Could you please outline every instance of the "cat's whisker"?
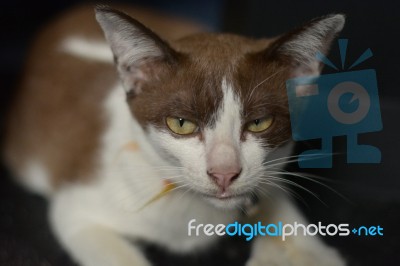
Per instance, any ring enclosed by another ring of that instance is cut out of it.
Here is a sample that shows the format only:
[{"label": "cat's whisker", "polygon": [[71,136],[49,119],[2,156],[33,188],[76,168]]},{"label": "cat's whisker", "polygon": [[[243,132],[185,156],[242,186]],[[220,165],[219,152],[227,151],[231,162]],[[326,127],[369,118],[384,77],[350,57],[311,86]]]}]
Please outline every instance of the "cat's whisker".
[{"label": "cat's whisker", "polygon": [[[291,194],[288,188],[286,187],[281,186],[273,182],[260,182],[260,184],[265,185],[276,188],[282,191],[287,194],[291,195]],[[261,192],[270,199],[272,199],[272,195],[269,192],[266,187],[262,186],[257,186],[256,189],[257,191]]]},{"label": "cat's whisker", "polygon": [[268,163],[263,164],[260,166],[258,166],[264,170],[272,169],[272,167],[277,168],[275,167],[279,167],[281,168],[291,163],[296,162],[299,160],[297,159],[294,159],[290,160],[286,160],[288,161],[283,160],[280,162],[276,162],[272,164],[266,164]]},{"label": "cat's whisker", "polygon": [[281,186],[271,181],[268,185],[271,185],[277,187],[282,190],[286,193],[302,202],[305,206],[309,207],[309,206],[301,195],[292,189],[286,186]]},{"label": "cat's whisker", "polygon": [[[307,192],[313,196],[326,206],[328,206],[318,195],[310,190],[299,184],[291,180],[289,180],[276,176],[268,175],[263,177],[269,180],[271,180],[279,181],[280,182],[289,184],[295,187],[297,187]],[[265,180],[262,180],[258,182],[265,182]]]},{"label": "cat's whisker", "polygon": [[294,155],[290,156],[287,156],[281,157],[271,160],[264,162],[264,164],[273,162],[283,160],[295,158],[297,158],[300,156],[298,155]]},{"label": "cat's whisker", "polygon": [[290,141],[291,140],[285,140],[281,141],[276,144],[269,144],[272,143],[274,140],[275,139],[279,138],[277,136],[276,138],[268,139],[268,142],[262,144],[262,147],[265,147],[271,154],[271,152],[275,152],[276,150]]},{"label": "cat's whisker", "polygon": [[185,168],[181,166],[153,166],[150,168],[155,169],[180,169],[180,170]]},{"label": "cat's whisker", "polygon": [[[150,170],[144,166],[142,170],[140,167],[135,166],[131,166],[123,165],[125,166],[120,166],[109,169],[105,171],[102,172],[107,175],[115,174],[121,174],[125,173],[131,169],[132,169],[132,173],[133,173],[138,176],[142,175],[143,176],[147,176],[145,177],[151,176],[151,171],[155,171],[157,175],[164,173],[168,178],[173,176],[176,177],[184,177],[180,168],[172,169],[174,168],[168,169],[150,169]],[[168,174],[168,172],[174,173],[174,172],[178,174],[171,175],[173,174]]]},{"label": "cat's whisker", "polygon": [[181,193],[181,195],[179,195],[179,196],[180,201],[183,197],[184,199],[185,194],[189,192],[190,191],[194,191],[191,185],[192,184],[189,184],[185,187],[187,187],[186,190]]},{"label": "cat's whisker", "polygon": [[286,192],[286,190],[287,188],[280,185],[271,181],[272,180],[265,180],[265,179],[258,182],[261,184],[263,184],[275,187],[281,190]]},{"label": "cat's whisker", "polygon": [[267,98],[264,102],[263,100],[261,104],[253,105],[252,108],[256,109],[260,107],[264,107],[266,105],[270,106],[281,107],[286,109],[287,107],[287,103],[277,104],[275,101],[274,103],[267,101],[269,100],[271,100]]},{"label": "cat's whisker", "polygon": [[[258,189],[261,189],[261,187],[254,185],[253,185],[250,191],[249,190],[250,195],[256,198],[260,197],[259,196],[257,193]],[[264,197],[265,195],[268,199],[272,196],[266,191],[265,190]]]},{"label": "cat's whisker", "polygon": [[249,95],[246,99],[247,103],[252,99],[254,91],[260,86],[264,83],[272,78],[283,71],[287,69],[285,68],[284,68],[280,69],[281,70],[275,72],[257,84],[251,91]]},{"label": "cat's whisker", "polygon": [[[275,163],[273,164],[269,164],[270,162],[271,161],[263,163],[263,166],[266,167],[272,167],[272,166],[288,164],[293,162],[297,162],[299,157],[301,157],[303,161],[308,160],[313,160],[329,156],[331,155],[320,153],[322,154],[304,155],[299,155],[295,156],[297,157],[296,159],[280,162]],[[308,158],[303,158],[306,157]],[[283,158],[282,160],[284,160]]]},{"label": "cat's whisker", "polygon": [[[295,172],[291,172],[277,168],[271,167],[273,168],[268,168],[267,171],[268,173],[279,174],[288,175],[292,176],[303,177],[307,179],[311,179],[313,178],[328,182],[336,182],[333,180],[320,176],[312,174],[307,173]],[[303,175],[303,174],[307,174],[308,175]],[[315,180],[311,180],[309,181],[313,181]]]},{"label": "cat's whisker", "polygon": [[[299,173],[295,172],[281,171],[268,171],[265,173],[270,174],[278,174],[282,175],[298,177],[304,179],[322,186],[326,188],[334,193],[346,201],[350,203],[354,203],[352,201],[342,194],[330,186],[318,180],[316,180],[309,176],[303,175]],[[325,181],[332,181],[326,178],[320,177],[316,176],[318,177],[313,177]]]},{"label": "cat's whisker", "polygon": [[[184,184],[175,187],[165,192],[165,194],[161,195],[159,194],[164,192],[160,191],[158,193],[154,192],[154,188],[152,188],[152,191],[146,194],[151,194],[150,198],[147,202],[143,203],[142,201],[138,200],[130,205],[129,208],[128,212],[136,212],[141,210],[145,208],[149,205],[168,195],[173,191],[176,190],[181,189],[188,186],[188,184]],[[124,201],[125,200],[131,199],[131,198],[128,194],[126,198],[127,199],[122,198],[121,200],[120,198],[120,203],[123,203]]]},{"label": "cat's whisker", "polygon": [[[155,178],[143,179],[135,179],[135,182],[131,184],[129,182],[123,187],[110,187],[111,193],[118,195],[120,195],[120,192],[126,192],[126,188],[130,186],[132,187],[132,191],[137,191],[139,185],[141,192],[142,192],[146,194],[155,194],[154,188],[154,184],[157,183],[164,182],[164,180],[156,177],[158,178],[153,177]],[[177,178],[184,177],[181,175],[174,175],[176,176],[171,176],[168,178],[175,178],[172,182],[176,187],[170,190],[180,189],[178,188],[185,186],[186,186],[186,182],[183,180],[176,180],[176,177]],[[131,198],[131,196],[129,193],[123,197],[118,199],[118,201],[122,203]],[[170,179],[165,179],[165,180],[169,180]]]}]

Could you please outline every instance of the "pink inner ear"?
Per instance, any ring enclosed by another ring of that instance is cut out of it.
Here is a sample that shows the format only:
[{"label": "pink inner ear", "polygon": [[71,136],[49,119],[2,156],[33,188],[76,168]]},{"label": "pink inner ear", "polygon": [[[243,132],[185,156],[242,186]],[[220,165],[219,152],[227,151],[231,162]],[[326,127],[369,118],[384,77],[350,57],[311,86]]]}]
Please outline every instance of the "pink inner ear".
[{"label": "pink inner ear", "polygon": [[139,94],[142,90],[142,84],[147,80],[146,76],[143,71],[137,68],[130,67],[128,71],[123,74],[122,75],[123,85],[127,92],[132,93],[135,95]]},{"label": "pink inner ear", "polygon": [[137,65],[133,65],[119,70],[121,78],[123,82],[124,87],[127,92],[136,95],[142,92],[143,84],[150,81],[155,81],[161,78],[164,74],[168,73],[168,69],[167,63],[162,60],[157,60],[153,59],[148,61],[144,61]]}]

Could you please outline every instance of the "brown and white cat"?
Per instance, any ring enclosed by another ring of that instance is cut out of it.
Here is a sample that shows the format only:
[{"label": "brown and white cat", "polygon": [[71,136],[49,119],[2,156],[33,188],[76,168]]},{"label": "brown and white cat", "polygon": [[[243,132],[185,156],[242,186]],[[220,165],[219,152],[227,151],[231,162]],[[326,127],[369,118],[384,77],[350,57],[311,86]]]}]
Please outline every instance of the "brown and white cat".
[{"label": "brown and white cat", "polygon": [[[143,239],[165,247],[169,251],[183,254],[207,250],[218,240],[218,236],[188,236],[187,223],[194,218],[198,223],[227,224],[234,221],[289,222],[306,222],[287,197],[281,191],[274,175],[290,157],[292,142],[285,83],[288,78],[306,75],[319,75],[321,65],[315,59],[316,51],[327,52],[332,41],[344,26],[344,15],[331,15],[320,18],[277,38],[256,40],[229,34],[195,33],[200,27],[152,17],[160,36],[124,13],[105,7],[96,7],[96,17],[111,48],[102,39],[86,6],[73,11],[45,30],[39,37],[31,53],[18,95],[10,113],[6,142],[6,160],[21,183],[49,199],[51,225],[60,242],[81,266],[117,266],[150,265],[139,249],[126,238]],[[346,265],[339,254],[316,237],[296,236],[281,242],[265,236],[255,239],[247,265],[272,265],[328,266]],[[172,185],[170,192],[148,205],[153,198]],[[120,80],[112,69],[112,51]],[[242,209],[253,211],[244,216]],[[253,205],[254,194],[259,200]]]}]

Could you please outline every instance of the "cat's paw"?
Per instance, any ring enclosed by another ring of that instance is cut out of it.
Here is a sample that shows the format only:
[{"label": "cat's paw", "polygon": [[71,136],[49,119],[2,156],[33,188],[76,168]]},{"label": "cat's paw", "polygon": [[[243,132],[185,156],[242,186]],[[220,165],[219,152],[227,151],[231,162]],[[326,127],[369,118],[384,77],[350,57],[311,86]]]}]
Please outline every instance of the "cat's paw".
[{"label": "cat's paw", "polygon": [[252,248],[252,253],[249,259],[245,265],[248,266],[291,266],[290,262],[287,256],[286,251],[283,246],[278,243],[274,241],[255,241]]},{"label": "cat's paw", "polygon": [[288,256],[280,254],[266,254],[262,256],[258,256],[251,258],[247,261],[246,266],[345,266],[346,264],[342,258],[335,252],[325,256],[321,254],[318,255],[300,250],[299,249],[296,255],[292,254]]},{"label": "cat's paw", "polygon": [[313,249],[304,249],[300,247],[292,247],[292,250],[288,251],[287,255],[291,265],[296,266],[345,266],[346,264],[344,260],[341,256],[338,251],[334,249],[321,244],[322,245]]},{"label": "cat's paw", "polygon": [[346,264],[344,260],[335,249],[325,246],[324,244],[308,246],[307,244],[301,246],[286,242],[287,243],[277,243],[273,241],[266,242],[262,240],[262,244],[257,242],[253,249],[252,254],[246,264],[246,266],[345,266]]},{"label": "cat's paw", "polygon": [[281,260],[275,257],[271,257],[267,259],[265,258],[260,258],[254,257],[256,258],[251,258],[250,260],[246,262],[245,266],[292,266],[292,264],[288,264],[290,263],[285,259]]}]

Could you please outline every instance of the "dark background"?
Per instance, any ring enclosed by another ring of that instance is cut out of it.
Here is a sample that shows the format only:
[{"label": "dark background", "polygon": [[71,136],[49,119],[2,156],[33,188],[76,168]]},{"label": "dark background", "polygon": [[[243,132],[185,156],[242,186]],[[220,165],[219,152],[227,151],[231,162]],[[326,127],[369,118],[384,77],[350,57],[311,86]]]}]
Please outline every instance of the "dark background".
[{"label": "dark background", "polygon": [[[318,194],[323,203],[306,192],[293,188],[303,200],[298,201],[299,206],[303,209],[311,222],[336,223],[348,223],[352,226],[371,225],[381,225],[384,229],[384,237],[361,237],[357,236],[325,238],[326,242],[337,247],[347,259],[350,265],[400,265],[400,229],[400,169],[399,165],[400,133],[399,118],[400,114],[399,61],[400,16],[398,11],[400,6],[396,1],[309,1],[305,3],[293,0],[267,1],[258,0],[246,1],[186,1],[182,0],[166,1],[147,0],[149,1],[124,1],[157,8],[178,15],[191,18],[207,25],[211,30],[232,32],[255,37],[267,37],[279,34],[314,17],[335,12],[347,14],[347,23],[340,37],[349,39],[349,43],[347,61],[352,62],[368,48],[372,49],[374,56],[356,68],[357,70],[374,68],[377,73],[383,124],[383,131],[365,134],[359,136],[360,142],[378,147],[382,153],[382,163],[375,165],[347,165],[345,155],[335,156],[333,169],[306,171],[332,179],[327,184],[345,196],[346,200],[325,187],[292,177],[292,180],[297,182]],[[43,266],[53,265],[58,266],[74,265],[61,249],[51,234],[46,217],[47,204],[42,198],[25,191],[14,184],[6,170],[2,166],[0,180],[0,266],[38,265]],[[0,52],[1,134],[3,125],[4,114],[20,74],[30,41],[36,32],[60,12],[81,1],[3,1],[0,5],[1,33]],[[239,238],[231,243],[223,240],[216,249],[204,256],[188,257],[180,257],[167,254],[156,247],[147,245],[143,246],[150,258],[158,265],[242,265],[248,254],[248,246]],[[335,137],[334,142],[334,151],[339,153],[343,151],[346,144],[346,137]],[[318,144],[318,141],[301,143],[297,147],[298,152]],[[337,46],[334,44],[329,58],[335,63],[339,62]],[[300,171],[294,164],[288,167],[294,171]]]}]

